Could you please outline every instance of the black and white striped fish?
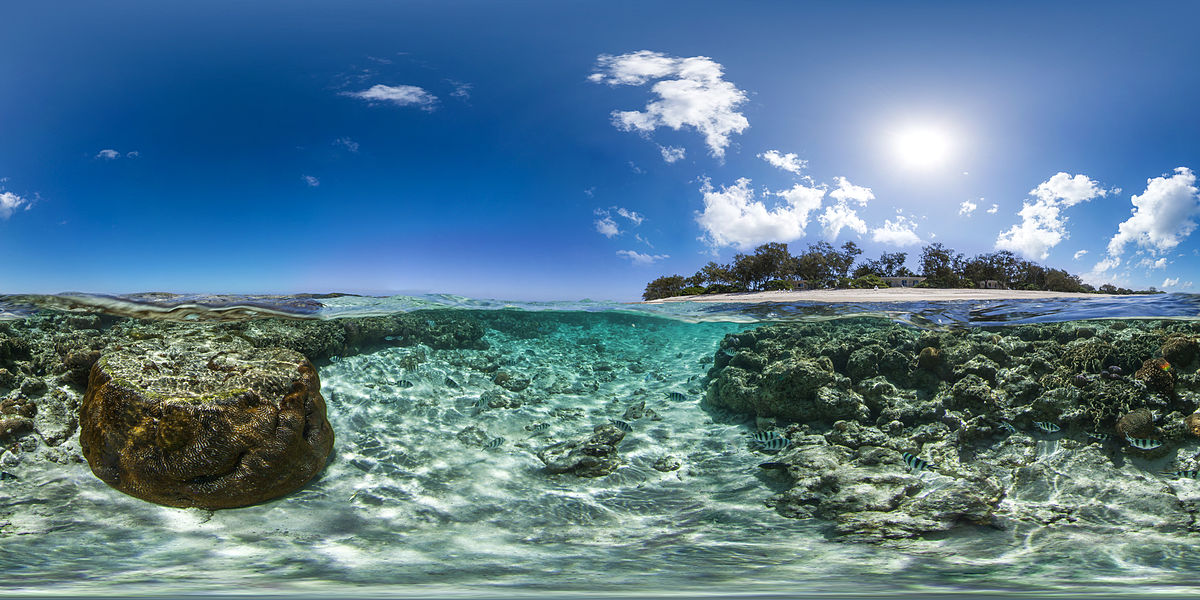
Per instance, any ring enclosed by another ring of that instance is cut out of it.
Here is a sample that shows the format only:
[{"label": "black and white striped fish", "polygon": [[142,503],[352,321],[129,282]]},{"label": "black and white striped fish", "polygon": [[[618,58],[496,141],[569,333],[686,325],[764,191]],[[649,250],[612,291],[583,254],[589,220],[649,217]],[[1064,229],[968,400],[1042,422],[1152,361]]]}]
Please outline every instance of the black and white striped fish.
[{"label": "black and white striped fish", "polygon": [[1200,470],[1181,470],[1179,471],[1164,471],[1162,474],[1170,477],[1181,478],[1200,479]]},{"label": "black and white striped fish", "polygon": [[609,423],[616,427],[624,432],[628,433],[632,432],[633,428],[630,424],[624,421],[616,419],[609,419]]},{"label": "black and white striped fish", "polygon": [[1149,438],[1133,438],[1127,435],[1126,438],[1130,445],[1141,450],[1150,450],[1163,446],[1162,442],[1158,440]]},{"label": "black and white striped fish", "polygon": [[753,442],[764,450],[775,452],[780,451],[787,448],[789,444],[788,440],[782,437],[776,437],[763,442]]},{"label": "black and white striped fish", "polygon": [[484,446],[485,449],[494,449],[499,447],[505,443],[505,437],[496,437],[486,443]]},{"label": "black and white striped fish", "polygon": [[901,455],[910,472],[911,471],[934,470],[936,466],[910,453],[906,452]]},{"label": "black and white striped fish", "polygon": [[750,436],[753,441],[760,444],[765,443],[773,439],[781,439],[780,434],[774,431],[756,431]]},{"label": "black and white striped fish", "polygon": [[529,427],[529,430],[535,433],[540,433],[546,431],[550,427],[550,423],[546,422],[540,422],[542,423],[537,423]]},{"label": "black and white striped fish", "polygon": [[1000,425],[1001,429],[1010,433],[1016,433],[1017,429],[1010,423],[1004,420]]},{"label": "black and white striped fish", "polygon": [[1039,429],[1045,432],[1049,433],[1053,433],[1058,432],[1061,430],[1060,426],[1054,423],[1050,422],[1034,422],[1034,425]]},{"label": "black and white striped fish", "polygon": [[667,394],[668,399],[672,401],[679,402],[687,401],[689,399],[685,395],[679,392],[671,392]]},{"label": "black and white striped fish", "polygon": [[1091,439],[1103,442],[1107,441],[1111,439],[1111,435],[1106,433],[1086,432],[1086,435]]},{"label": "black and white striped fish", "polygon": [[415,386],[415,384],[411,380],[403,379],[396,383],[397,386],[401,388],[411,388]]}]

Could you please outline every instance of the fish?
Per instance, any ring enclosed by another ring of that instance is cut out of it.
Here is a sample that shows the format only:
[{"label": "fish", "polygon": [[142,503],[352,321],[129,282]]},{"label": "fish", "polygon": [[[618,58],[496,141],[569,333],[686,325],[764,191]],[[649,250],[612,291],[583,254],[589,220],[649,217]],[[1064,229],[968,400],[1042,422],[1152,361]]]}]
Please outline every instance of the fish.
[{"label": "fish", "polygon": [[389,335],[390,336],[386,336],[383,338],[387,341],[393,341],[397,339],[397,338],[398,337]]},{"label": "fish", "polygon": [[531,426],[530,430],[534,432],[541,432],[546,430],[550,427],[550,423],[546,422],[538,423]]},{"label": "fish", "polygon": [[1049,433],[1053,433],[1057,432],[1061,430],[1060,426],[1054,423],[1050,422],[1034,422],[1034,425],[1039,429],[1045,432]]},{"label": "fish", "polygon": [[485,449],[494,449],[498,448],[506,442],[505,437],[496,437],[486,443],[484,446]]},{"label": "fish", "polygon": [[1133,438],[1127,435],[1126,438],[1130,445],[1141,450],[1149,450],[1157,448],[1163,445],[1161,441],[1149,438]]},{"label": "fish", "polygon": [[781,439],[781,437],[776,431],[757,431],[750,435],[752,441],[762,444],[774,439]]},{"label": "fish", "polygon": [[446,386],[452,389],[459,389],[460,385],[453,379],[449,377],[446,377],[444,382]]},{"label": "fish", "polygon": [[609,423],[626,433],[632,432],[633,428],[630,424],[624,421],[616,419],[609,419]]},{"label": "fish", "polygon": [[667,394],[668,400],[679,402],[687,401],[689,399],[685,395],[679,392],[671,392]]},{"label": "fish", "polygon": [[410,388],[416,386],[411,380],[403,379],[396,383],[397,386],[401,388]]},{"label": "fish", "polygon": [[932,470],[936,468],[936,466],[910,453],[906,452],[902,454],[902,456],[904,462],[910,471]]},{"label": "fish", "polygon": [[788,447],[789,441],[782,437],[777,437],[761,442],[753,442],[764,450],[773,451],[780,451]]},{"label": "fish", "polygon": [[18,477],[12,474],[5,471],[0,471],[0,481],[9,480],[18,481],[19,479]]},{"label": "fish", "polygon": [[730,348],[725,348],[720,351],[727,357],[732,357],[736,355],[736,351]]},{"label": "fish", "polygon": [[1010,423],[1005,421],[1000,424],[1001,429],[1011,433],[1016,433],[1017,429]]},{"label": "fish", "polygon": [[473,403],[473,406],[476,412],[481,411],[489,407],[488,401],[482,396]]},{"label": "fish", "polygon": [[765,469],[780,470],[788,470],[788,464],[781,462],[764,462],[759,464],[759,468]]},{"label": "fish", "polygon": [[1163,471],[1162,474],[1170,477],[1181,478],[1200,479],[1200,470],[1181,470],[1179,471]]},{"label": "fish", "polygon": [[1087,436],[1092,439],[1103,442],[1111,439],[1111,435],[1106,433],[1086,432]]}]

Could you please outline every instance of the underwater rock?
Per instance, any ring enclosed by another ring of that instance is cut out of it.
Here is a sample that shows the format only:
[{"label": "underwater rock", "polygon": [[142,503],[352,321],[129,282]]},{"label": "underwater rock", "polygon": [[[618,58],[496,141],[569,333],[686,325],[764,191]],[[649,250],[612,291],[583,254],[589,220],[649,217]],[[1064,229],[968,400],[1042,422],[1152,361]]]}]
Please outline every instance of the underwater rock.
[{"label": "underwater rock", "polygon": [[7,444],[33,432],[34,428],[33,420],[29,418],[17,415],[6,415],[0,419],[0,444]]},{"label": "underwater rock", "polygon": [[673,456],[665,456],[658,459],[653,463],[652,468],[661,472],[668,472],[675,471],[681,468],[682,464],[680,460]]},{"label": "underwater rock", "polygon": [[1155,426],[1153,413],[1149,409],[1143,408],[1139,408],[1121,417],[1116,424],[1116,430],[1119,437],[1147,438],[1152,437],[1155,431]]},{"label": "underwater rock", "polygon": [[940,353],[937,348],[927,346],[921,350],[917,357],[917,364],[918,368],[930,371],[936,371],[942,363]]},{"label": "underwater rock", "polygon": [[1172,336],[1164,343],[1160,349],[1160,353],[1169,363],[1182,366],[1190,364],[1196,357],[1198,348],[1195,338],[1188,336]]},{"label": "underwater rock", "polygon": [[620,466],[621,461],[616,451],[616,445],[625,437],[625,432],[610,423],[595,426],[594,433],[590,437],[556,443],[538,452],[538,458],[542,460],[548,473],[557,474],[570,472],[581,477],[600,477],[613,472]]},{"label": "underwater rock", "polygon": [[1136,379],[1145,383],[1147,388],[1153,391],[1168,395],[1173,394],[1175,379],[1170,363],[1165,358],[1152,358],[1144,361],[1134,375]]},{"label": "underwater rock", "polygon": [[1188,416],[1185,421],[1188,431],[1195,436],[1200,437],[1200,412],[1196,412]]},{"label": "underwater rock", "polygon": [[93,473],[109,485],[132,496],[167,506],[213,509],[243,506],[270,500],[299,488],[323,468],[334,442],[315,368],[302,354],[283,348],[256,349],[233,341],[216,342],[208,335],[181,335],[171,339],[153,338],[111,349],[93,367],[81,410],[80,444]]}]

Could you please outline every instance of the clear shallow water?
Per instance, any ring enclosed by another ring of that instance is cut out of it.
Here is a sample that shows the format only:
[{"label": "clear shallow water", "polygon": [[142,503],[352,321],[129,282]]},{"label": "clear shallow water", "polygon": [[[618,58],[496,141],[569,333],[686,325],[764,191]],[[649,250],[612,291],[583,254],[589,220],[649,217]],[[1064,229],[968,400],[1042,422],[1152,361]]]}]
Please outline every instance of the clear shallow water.
[{"label": "clear shallow water", "polygon": [[[1200,537],[1095,527],[1015,527],[1004,531],[985,528],[881,545],[842,542],[829,535],[828,522],[783,518],[763,502],[788,486],[784,478],[756,466],[769,458],[746,443],[753,424],[722,421],[700,407],[706,373],[723,336],[778,319],[829,320],[864,307],[796,306],[753,307],[683,305],[651,308],[584,304],[528,305],[545,334],[527,339],[488,329],[489,350],[435,350],[420,346],[387,348],[321,363],[319,372],[337,442],[326,471],[301,491],[263,505],[212,512],[158,507],[113,491],[92,475],[85,464],[24,465],[20,482],[0,485],[0,504],[12,535],[0,534],[0,590],[5,594],[167,594],[175,592],[325,595],[659,595],[838,594],[878,596],[972,592],[1139,595],[1196,593],[1194,574],[1200,567]],[[583,435],[642,400],[662,419],[639,418],[618,448],[627,465],[609,476],[593,479],[546,475],[535,452],[555,441]],[[932,328],[1079,319],[1080,304],[1004,303],[867,307],[882,326],[893,320]],[[1116,299],[1091,305],[1092,318],[1196,317],[1194,296]],[[374,314],[447,305],[425,299],[341,298],[326,299],[306,316]],[[526,394],[500,393],[521,400],[520,407],[476,408],[477,399],[498,389],[477,366],[481,360],[531,379]],[[662,474],[650,466],[665,455],[680,459],[682,469]],[[1200,481],[1175,482],[1183,499],[1200,497]],[[1064,458],[1063,448],[1038,446],[1048,459]],[[500,448],[484,449],[479,439],[506,438]],[[669,392],[683,392],[687,400],[671,401]]]}]

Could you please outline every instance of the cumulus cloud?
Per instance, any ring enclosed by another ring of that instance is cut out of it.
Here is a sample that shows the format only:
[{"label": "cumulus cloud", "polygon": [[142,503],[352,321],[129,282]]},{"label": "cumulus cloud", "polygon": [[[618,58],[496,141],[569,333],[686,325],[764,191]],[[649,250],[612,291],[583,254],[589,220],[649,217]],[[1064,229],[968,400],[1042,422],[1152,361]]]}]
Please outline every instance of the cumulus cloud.
[{"label": "cumulus cloud", "polygon": [[341,137],[334,140],[333,145],[345,148],[347,150],[352,153],[357,153],[361,144],[348,137]]},{"label": "cumulus cloud", "polygon": [[850,182],[844,177],[836,177],[838,188],[828,194],[838,202],[847,202],[852,201],[857,202],[860,206],[864,206],[871,200],[876,199],[870,188],[855,185]]},{"label": "cumulus cloud", "polygon": [[649,265],[663,259],[669,258],[669,255],[653,255],[641,253],[631,250],[620,250],[615,253],[619,256],[630,259],[634,265]]},{"label": "cumulus cloud", "polygon": [[894,220],[885,220],[884,225],[873,230],[872,241],[899,246],[917,245],[922,242],[915,232],[916,223],[898,214]]},{"label": "cumulus cloud", "polygon": [[1165,288],[1178,286],[1180,280],[1177,276],[1176,278],[1165,278],[1160,287]]},{"label": "cumulus cloud", "polygon": [[121,157],[121,153],[116,150],[112,149],[103,149],[96,154],[95,158],[99,159],[108,160],[113,160],[117,159]]},{"label": "cumulus cloud", "polygon": [[990,214],[996,214],[998,211],[998,204],[993,203],[991,207],[984,212],[986,212]]},{"label": "cumulus cloud", "polygon": [[317,187],[321,184],[317,177],[309,175],[303,175],[302,178],[308,186],[313,187]]},{"label": "cumulus cloud", "polygon": [[1132,242],[1153,252],[1164,252],[1172,249],[1195,230],[1197,224],[1194,219],[1200,212],[1200,195],[1195,184],[1196,178],[1191,169],[1180,167],[1174,170],[1174,175],[1149,179],[1143,194],[1132,196],[1132,216],[1118,226],[1118,233],[1111,238],[1107,248],[1108,254],[1113,257],[1121,255],[1128,244]]},{"label": "cumulus cloud", "polygon": [[1102,188],[1094,181],[1082,174],[1072,176],[1060,171],[1028,193],[1036,199],[1032,202],[1023,202],[1023,207],[1018,213],[1022,220],[1020,224],[1013,225],[1009,230],[999,233],[994,247],[1015,252],[1034,259],[1043,260],[1047,258],[1051,249],[1070,236],[1066,229],[1067,218],[1061,214],[1063,209],[1097,197],[1108,195],[1109,191]]},{"label": "cumulus cloud", "polygon": [[1088,253],[1088,250],[1080,250],[1076,252],[1075,252],[1073,256],[1074,259],[1077,260]]},{"label": "cumulus cloud", "polygon": [[704,56],[684,58],[670,56],[657,52],[644,50],[621,55],[599,55],[596,70],[588,79],[594,83],[639,86],[655,81],[650,90],[656,98],[647,104],[642,111],[613,111],[612,122],[619,129],[647,134],[659,127],[669,127],[676,130],[688,127],[702,134],[712,155],[719,158],[723,156],[732,134],[742,133],[749,125],[748,120],[736,109],[748,99],[746,93],[724,79],[721,65]]},{"label": "cumulus cloud", "polygon": [[668,163],[673,163],[685,158],[685,149],[681,147],[665,146],[660,145],[659,148],[664,160]]},{"label": "cumulus cloud", "polygon": [[[804,236],[810,213],[818,208],[825,193],[824,189],[804,187],[798,184],[788,190],[773,193],[765,193],[761,200],[752,188],[750,179],[741,178],[732,186],[726,186],[716,189],[706,180],[702,188],[704,210],[696,213],[696,220],[705,233],[701,239],[713,247],[733,246],[743,250],[770,241],[792,241]],[[769,208],[764,200],[773,195],[784,201]]]},{"label": "cumulus cloud", "polygon": [[1095,273],[1103,273],[1111,270],[1117,267],[1121,264],[1121,259],[1118,257],[1107,257],[1094,264],[1092,271]]},{"label": "cumulus cloud", "polygon": [[842,230],[848,228],[861,234],[867,232],[867,227],[864,221],[856,215],[856,211],[848,206],[843,201],[833,205],[828,206],[818,219],[822,226],[823,232],[828,239],[836,239]]},{"label": "cumulus cloud", "polygon": [[644,216],[634,211],[632,211],[619,207],[614,207],[618,215],[631,221],[636,226],[640,225],[644,220]]},{"label": "cumulus cloud", "polygon": [[424,110],[433,110],[437,97],[419,86],[404,85],[392,86],[377,84],[368,89],[357,92],[348,92],[344,94],[371,102],[388,102],[398,106],[417,106]]},{"label": "cumulus cloud", "polygon": [[603,216],[603,217],[594,221],[594,224],[597,232],[609,238],[615,237],[621,233],[615,221],[609,216]]},{"label": "cumulus cloud", "polygon": [[1167,265],[1167,259],[1163,257],[1156,260],[1149,258],[1145,258],[1138,262],[1137,266],[1140,267],[1150,269],[1165,269]]},{"label": "cumulus cloud", "polygon": [[23,206],[27,211],[30,207],[29,202],[23,198],[11,192],[0,192],[0,219],[6,220],[11,217],[13,213]]},{"label": "cumulus cloud", "polygon": [[758,157],[763,159],[770,164],[782,170],[798,174],[807,166],[807,161],[799,159],[796,153],[781,154],[778,150],[769,150],[766,152],[758,155]]},{"label": "cumulus cloud", "polygon": [[977,204],[968,200],[964,200],[960,205],[960,209],[958,214],[970,216],[977,208]]}]

